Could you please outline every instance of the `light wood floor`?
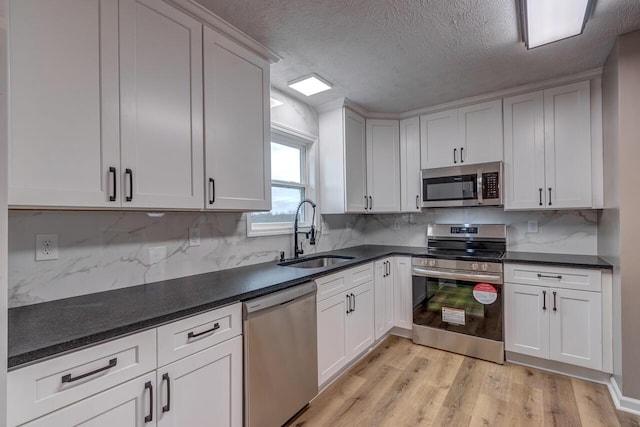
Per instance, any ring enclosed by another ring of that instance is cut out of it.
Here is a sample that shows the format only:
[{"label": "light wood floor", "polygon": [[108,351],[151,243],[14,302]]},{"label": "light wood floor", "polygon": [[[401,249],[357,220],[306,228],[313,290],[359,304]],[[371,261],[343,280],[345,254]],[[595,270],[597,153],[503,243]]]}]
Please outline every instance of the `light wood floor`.
[{"label": "light wood floor", "polygon": [[640,418],[616,410],[606,386],[508,363],[503,366],[414,344],[410,340],[391,336],[353,367],[312,402],[309,409],[298,417],[291,425],[300,427],[323,426],[391,426],[395,427],[424,426],[445,426],[449,427],[472,426],[572,426],[640,426]]}]

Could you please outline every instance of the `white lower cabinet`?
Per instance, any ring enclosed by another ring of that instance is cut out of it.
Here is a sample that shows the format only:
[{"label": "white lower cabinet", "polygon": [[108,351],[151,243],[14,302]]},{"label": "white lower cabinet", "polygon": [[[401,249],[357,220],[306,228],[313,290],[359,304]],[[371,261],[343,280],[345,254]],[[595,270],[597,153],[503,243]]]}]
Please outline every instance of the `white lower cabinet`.
[{"label": "white lower cabinet", "polygon": [[[544,267],[535,267],[527,269],[539,270],[538,277],[550,277],[558,282],[559,287],[505,283],[505,345],[507,351],[598,370],[607,369],[603,364],[603,359],[608,350],[603,341],[603,297],[601,292],[567,289],[560,282],[564,279],[563,275],[545,273]],[[508,265],[504,268],[506,281],[522,268]],[[582,270],[574,270],[577,274]]]},{"label": "white lower cabinet", "polygon": [[158,417],[157,426],[162,427],[198,426],[207,427],[242,427],[243,384],[242,379],[243,366],[242,347],[242,336],[236,337],[173,363],[157,370],[157,411]]},{"label": "white lower cabinet", "polygon": [[[241,305],[238,303],[174,322],[160,327],[77,351],[9,372],[8,423],[9,427],[30,426],[152,427],[156,426],[241,427],[243,420],[243,348],[241,330]],[[158,368],[157,360],[171,360],[169,364]]]},{"label": "white lower cabinet", "polygon": [[107,427],[152,427],[157,425],[153,404],[153,393],[156,388],[155,377],[154,373],[150,373],[103,392],[25,424],[19,426],[32,427],[74,426]]},{"label": "white lower cabinet", "polygon": [[[318,280],[317,325],[318,355],[318,383],[320,387],[327,382],[346,365],[374,343],[374,305],[373,264],[369,265],[361,266],[328,276],[332,280],[324,281],[324,277]],[[332,285],[334,283],[340,283],[341,291],[325,298],[320,297],[323,287]]]},{"label": "white lower cabinet", "polygon": [[374,289],[375,307],[374,311],[375,319],[375,339],[378,340],[382,337],[393,327],[394,317],[394,289],[393,258],[388,258],[375,262],[374,271]]},{"label": "white lower cabinet", "polygon": [[412,264],[411,257],[395,257],[394,277],[393,286],[393,323],[395,327],[412,330],[413,318],[412,283]]}]

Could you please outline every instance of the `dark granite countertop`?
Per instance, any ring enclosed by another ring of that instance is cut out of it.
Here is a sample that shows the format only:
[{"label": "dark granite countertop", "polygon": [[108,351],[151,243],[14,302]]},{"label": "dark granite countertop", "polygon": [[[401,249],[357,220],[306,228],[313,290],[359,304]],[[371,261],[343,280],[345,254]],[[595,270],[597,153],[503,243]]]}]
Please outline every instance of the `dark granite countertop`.
[{"label": "dark granite countertop", "polygon": [[36,362],[64,352],[158,326],[158,325],[234,302],[247,300],[290,287],[324,275],[390,255],[414,255],[425,251],[423,247],[365,245],[333,251],[324,254],[354,256],[354,259],[330,267],[306,269],[278,266],[276,262],[264,263],[142,285],[9,309],[8,367],[14,369],[19,366]]},{"label": "dark granite countertop", "polygon": [[503,263],[543,264],[569,267],[595,269],[613,270],[613,266],[603,259],[597,256],[547,253],[517,252],[510,251],[505,253],[503,259]]}]

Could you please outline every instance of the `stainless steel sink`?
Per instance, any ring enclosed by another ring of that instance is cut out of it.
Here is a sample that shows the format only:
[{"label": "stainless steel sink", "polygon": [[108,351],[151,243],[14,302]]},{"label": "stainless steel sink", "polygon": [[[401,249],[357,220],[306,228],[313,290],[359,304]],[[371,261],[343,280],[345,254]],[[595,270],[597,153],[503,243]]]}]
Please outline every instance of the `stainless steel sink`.
[{"label": "stainless steel sink", "polygon": [[319,256],[309,257],[283,262],[277,265],[298,268],[316,268],[327,267],[354,259],[354,257],[348,256],[344,256],[331,255],[327,256]]}]

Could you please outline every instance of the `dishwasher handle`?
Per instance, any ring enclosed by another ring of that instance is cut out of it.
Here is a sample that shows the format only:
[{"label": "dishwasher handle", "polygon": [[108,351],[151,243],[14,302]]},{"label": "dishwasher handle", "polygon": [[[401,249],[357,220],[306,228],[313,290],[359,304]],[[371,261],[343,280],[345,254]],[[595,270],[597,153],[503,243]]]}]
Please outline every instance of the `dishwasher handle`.
[{"label": "dishwasher handle", "polygon": [[300,285],[281,291],[269,294],[265,296],[250,300],[243,303],[243,310],[245,321],[249,314],[255,313],[267,309],[285,304],[305,296],[316,292],[317,287],[315,282],[307,282]]}]

